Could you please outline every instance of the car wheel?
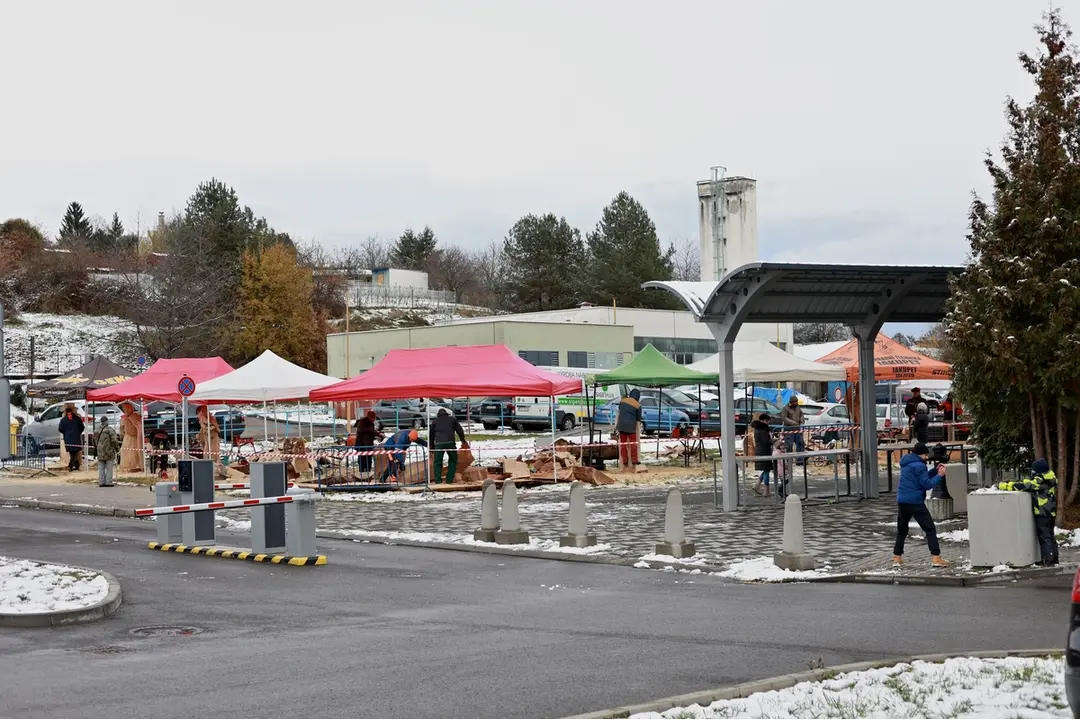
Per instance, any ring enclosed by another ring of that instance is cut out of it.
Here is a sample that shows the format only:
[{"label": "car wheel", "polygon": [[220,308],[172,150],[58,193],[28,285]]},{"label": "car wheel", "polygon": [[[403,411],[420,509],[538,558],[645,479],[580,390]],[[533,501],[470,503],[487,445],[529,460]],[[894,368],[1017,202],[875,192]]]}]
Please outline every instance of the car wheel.
[{"label": "car wheel", "polygon": [[484,422],[483,427],[487,430],[496,430],[498,427],[498,423]]},{"label": "car wheel", "polygon": [[519,423],[513,423],[512,426],[513,429],[518,432],[524,432],[525,428],[523,424]]},{"label": "car wheel", "polygon": [[572,430],[575,426],[574,416],[569,414],[565,414],[561,424],[561,430],[566,431]]}]

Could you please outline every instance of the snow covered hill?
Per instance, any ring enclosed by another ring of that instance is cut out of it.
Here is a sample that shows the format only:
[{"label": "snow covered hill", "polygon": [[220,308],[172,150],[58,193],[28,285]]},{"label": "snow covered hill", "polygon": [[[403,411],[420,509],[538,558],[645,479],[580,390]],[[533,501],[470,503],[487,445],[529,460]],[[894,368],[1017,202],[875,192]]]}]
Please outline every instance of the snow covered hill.
[{"label": "snow covered hill", "polygon": [[51,374],[76,368],[83,363],[86,355],[103,354],[122,366],[134,368],[138,349],[131,346],[130,339],[134,329],[130,323],[119,318],[110,316],[64,315],[41,313],[21,313],[16,320],[6,319],[4,330],[5,370],[7,374],[29,373],[31,358],[31,338],[33,338],[33,362],[35,374]]}]

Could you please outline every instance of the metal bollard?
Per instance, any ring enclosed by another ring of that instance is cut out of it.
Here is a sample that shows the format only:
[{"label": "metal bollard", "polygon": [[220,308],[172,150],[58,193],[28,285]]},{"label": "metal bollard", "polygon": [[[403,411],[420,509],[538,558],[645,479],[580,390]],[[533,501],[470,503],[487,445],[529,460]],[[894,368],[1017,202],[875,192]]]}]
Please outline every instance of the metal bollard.
[{"label": "metal bollard", "polygon": [[[182,521],[184,516],[180,514],[167,514],[156,517],[157,539],[159,543],[166,544],[181,543],[183,539]],[[154,485],[155,501],[155,507],[170,507],[180,504],[181,499],[178,484],[170,482],[159,482]]]},{"label": "metal bollard", "polygon": [[[251,533],[252,551],[256,553],[281,553],[286,551],[286,504],[254,507],[251,511]],[[285,495],[287,488],[287,467],[285,462],[255,462],[250,464],[250,494],[251,498],[278,497]]]},{"label": "metal bollard", "polygon": [[294,488],[289,490],[287,494],[295,496],[296,500],[291,503],[286,504],[285,529],[286,553],[294,557],[305,557],[317,555],[315,504],[319,494],[302,488]]}]

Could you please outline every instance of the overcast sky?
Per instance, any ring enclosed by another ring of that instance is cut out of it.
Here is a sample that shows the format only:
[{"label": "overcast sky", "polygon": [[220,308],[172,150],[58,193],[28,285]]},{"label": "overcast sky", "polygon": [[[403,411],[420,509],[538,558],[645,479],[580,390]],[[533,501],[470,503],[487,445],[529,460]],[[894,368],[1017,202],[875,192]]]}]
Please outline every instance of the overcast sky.
[{"label": "overcast sky", "polygon": [[[931,263],[963,261],[968,194],[988,187],[981,154],[1003,136],[1002,104],[1008,93],[1027,100],[1031,89],[1016,60],[1017,51],[1036,48],[1032,26],[1049,5],[1045,0],[928,0],[900,3],[806,1],[463,0],[152,2],[36,2],[0,4],[0,66],[6,103],[0,117],[0,217],[23,216],[56,233],[66,203],[78,199],[91,215],[119,214],[128,227],[182,207],[198,182],[216,175],[277,229],[334,245],[430,223],[442,241],[476,248],[498,239],[524,213],[555,212],[585,230],[595,225],[602,207],[624,188],[639,198],[653,216],[662,240],[697,236],[695,184],[715,164],[757,179],[761,259]],[[1063,0],[1065,19],[1080,24],[1080,0]]]}]

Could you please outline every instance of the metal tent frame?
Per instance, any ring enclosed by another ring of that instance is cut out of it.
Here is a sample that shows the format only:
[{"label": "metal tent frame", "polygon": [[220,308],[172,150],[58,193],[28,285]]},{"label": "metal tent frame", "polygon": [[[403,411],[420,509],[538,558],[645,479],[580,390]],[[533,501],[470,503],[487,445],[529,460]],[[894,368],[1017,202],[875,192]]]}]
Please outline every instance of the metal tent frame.
[{"label": "metal tent frame", "polygon": [[727,470],[734,467],[735,443],[733,381],[733,344],[744,323],[809,322],[835,322],[850,326],[859,345],[860,414],[863,421],[860,426],[863,497],[878,497],[877,439],[874,383],[874,340],[885,322],[935,323],[943,319],[950,294],[949,278],[964,271],[960,266],[904,266],[780,263],[757,262],[738,267],[718,282],[650,281],[641,287],[666,290],[680,299],[695,316],[696,320],[707,324],[717,340],[720,355],[721,455],[724,469],[723,500],[724,511],[736,511],[738,504],[738,474]]}]

